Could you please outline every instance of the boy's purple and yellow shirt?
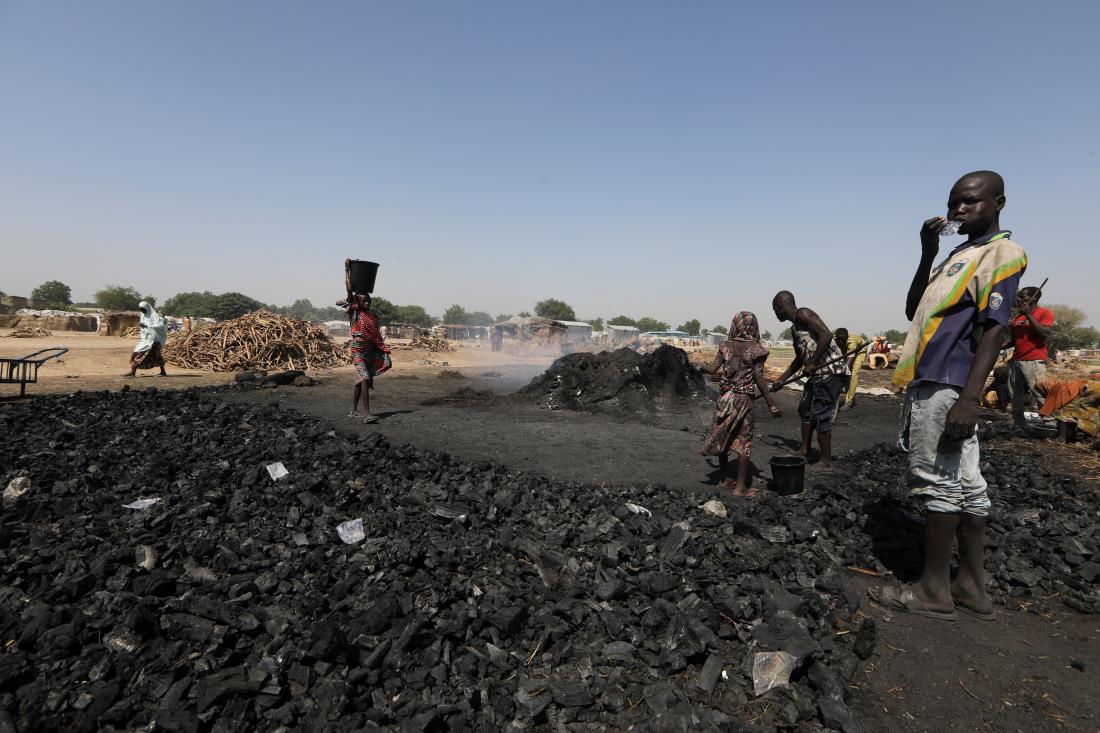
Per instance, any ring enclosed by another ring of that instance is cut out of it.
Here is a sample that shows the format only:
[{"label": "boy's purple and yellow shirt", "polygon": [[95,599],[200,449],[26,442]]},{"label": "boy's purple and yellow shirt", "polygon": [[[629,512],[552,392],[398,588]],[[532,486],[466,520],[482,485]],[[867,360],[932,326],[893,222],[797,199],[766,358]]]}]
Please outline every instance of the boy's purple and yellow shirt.
[{"label": "boy's purple and yellow shirt", "polygon": [[932,382],[962,387],[968,377],[980,336],[986,323],[992,321],[1008,327],[1020,279],[1029,261],[1025,249],[1009,239],[1011,232],[1002,231],[995,234],[968,242],[952,251],[942,263],[932,270],[929,281],[911,324],[893,379],[895,386],[904,387],[921,382]]}]

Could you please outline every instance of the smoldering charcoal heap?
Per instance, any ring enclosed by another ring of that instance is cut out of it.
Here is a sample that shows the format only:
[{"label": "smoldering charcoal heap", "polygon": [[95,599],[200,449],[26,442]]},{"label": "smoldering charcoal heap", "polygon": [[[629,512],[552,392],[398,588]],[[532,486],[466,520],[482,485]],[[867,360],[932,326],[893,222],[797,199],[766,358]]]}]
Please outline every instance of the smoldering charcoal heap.
[{"label": "smoldering charcoal heap", "polygon": [[[896,487],[901,460],[891,449],[873,449],[853,458],[855,477],[819,488],[810,502],[766,497],[755,504],[730,503],[728,519],[701,511],[699,498],[654,488],[608,489],[554,481],[388,443],[378,435],[362,440],[336,435],[328,425],[283,409],[230,404],[199,390],[168,394],[152,391],[51,397],[0,409],[0,481],[27,477],[0,515],[0,730],[173,731],[322,730],[689,730],[860,729],[849,707],[850,682],[874,649],[876,629],[855,615],[860,596],[848,587],[847,564],[911,573],[919,551],[919,518]],[[998,600],[1015,595],[1041,611],[1055,594],[1079,610],[1096,611],[1097,521],[1085,489],[1039,470],[1033,457],[991,448],[984,453],[1002,512],[991,522],[990,567]],[[756,653],[783,650],[796,661],[790,684],[755,697],[751,674]],[[365,539],[349,545],[336,535],[339,523],[362,517]],[[290,475],[272,482],[265,465],[283,462]],[[120,505],[152,496],[161,500],[141,512]]]},{"label": "smoldering charcoal heap", "polygon": [[549,369],[520,391],[520,395],[537,401],[553,409],[583,410],[597,412],[626,412],[674,410],[707,400],[707,390],[702,374],[690,364],[686,352],[666,344],[660,346],[651,354],[639,354],[628,348],[596,353],[579,352],[556,359]]}]

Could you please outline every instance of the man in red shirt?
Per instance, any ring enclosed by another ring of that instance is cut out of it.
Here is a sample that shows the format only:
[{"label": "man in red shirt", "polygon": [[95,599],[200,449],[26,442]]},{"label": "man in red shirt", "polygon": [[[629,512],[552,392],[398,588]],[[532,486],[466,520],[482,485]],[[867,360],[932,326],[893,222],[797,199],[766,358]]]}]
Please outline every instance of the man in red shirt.
[{"label": "man in red shirt", "polygon": [[1055,318],[1053,312],[1038,305],[1042,294],[1038,288],[1026,287],[1019,290],[1015,303],[1017,314],[1010,323],[1014,351],[1009,367],[1008,384],[1012,402],[1012,412],[1016,424],[1021,427],[1025,426],[1024,412],[1031,407],[1032,398],[1042,400],[1035,385],[1045,377],[1045,362],[1048,358],[1047,340],[1053,329]]}]

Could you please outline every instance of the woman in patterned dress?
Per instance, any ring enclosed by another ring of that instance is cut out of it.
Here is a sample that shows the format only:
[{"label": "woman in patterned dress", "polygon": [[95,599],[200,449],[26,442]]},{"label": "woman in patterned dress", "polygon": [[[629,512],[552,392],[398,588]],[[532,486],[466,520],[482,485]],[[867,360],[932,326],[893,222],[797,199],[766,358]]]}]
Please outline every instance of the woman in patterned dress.
[{"label": "woman in patterned dress", "polygon": [[705,373],[719,375],[719,394],[714,415],[701,451],[703,455],[717,455],[724,479],[719,484],[720,489],[729,488],[731,481],[728,460],[730,452],[737,454],[738,463],[734,495],[752,498],[758,495],[758,489],[747,487],[747,472],[751,451],[754,422],[754,390],[758,388],[774,418],[782,415],[773,401],[764,379],[763,368],[769,351],[761,344],[757,318],[752,312],[742,311],[734,316],[726,341],[721,345],[713,363],[700,369]]},{"label": "woman in patterned dress", "polygon": [[352,293],[347,301],[337,303],[346,306],[352,323],[351,332],[351,356],[356,372],[352,409],[349,417],[358,417],[358,403],[362,400],[364,423],[377,422],[378,418],[370,413],[369,404],[369,392],[373,387],[373,378],[391,368],[392,364],[389,347],[385,344],[380,333],[376,315],[371,309],[371,300],[369,295],[364,293]]}]

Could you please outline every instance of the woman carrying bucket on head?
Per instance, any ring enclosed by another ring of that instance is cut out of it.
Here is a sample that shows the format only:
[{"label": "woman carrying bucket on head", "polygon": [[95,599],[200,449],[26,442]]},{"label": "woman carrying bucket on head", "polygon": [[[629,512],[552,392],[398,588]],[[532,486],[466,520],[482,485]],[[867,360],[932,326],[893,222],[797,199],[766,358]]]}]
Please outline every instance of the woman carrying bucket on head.
[{"label": "woman carrying bucket on head", "polygon": [[337,302],[337,305],[346,307],[351,324],[351,355],[356,374],[356,380],[353,392],[353,403],[349,417],[358,417],[358,403],[362,400],[364,423],[377,422],[378,418],[370,413],[369,400],[369,392],[373,387],[373,378],[391,368],[392,364],[390,348],[386,345],[380,331],[376,315],[371,308],[371,297],[367,292],[352,292],[351,269],[351,260],[345,260],[346,282],[348,293],[347,300]]},{"label": "woman carrying bucket on head", "polygon": [[758,495],[758,489],[747,487],[747,472],[751,451],[754,422],[754,390],[758,389],[775,418],[782,414],[773,401],[764,378],[763,368],[769,352],[761,343],[757,318],[752,312],[742,311],[734,316],[726,341],[720,347],[713,363],[700,369],[705,373],[719,376],[719,394],[714,415],[701,451],[702,455],[716,455],[724,478],[719,484],[720,489],[729,488],[731,481],[728,459],[730,453],[736,453],[739,458],[733,496],[753,498]]}]

